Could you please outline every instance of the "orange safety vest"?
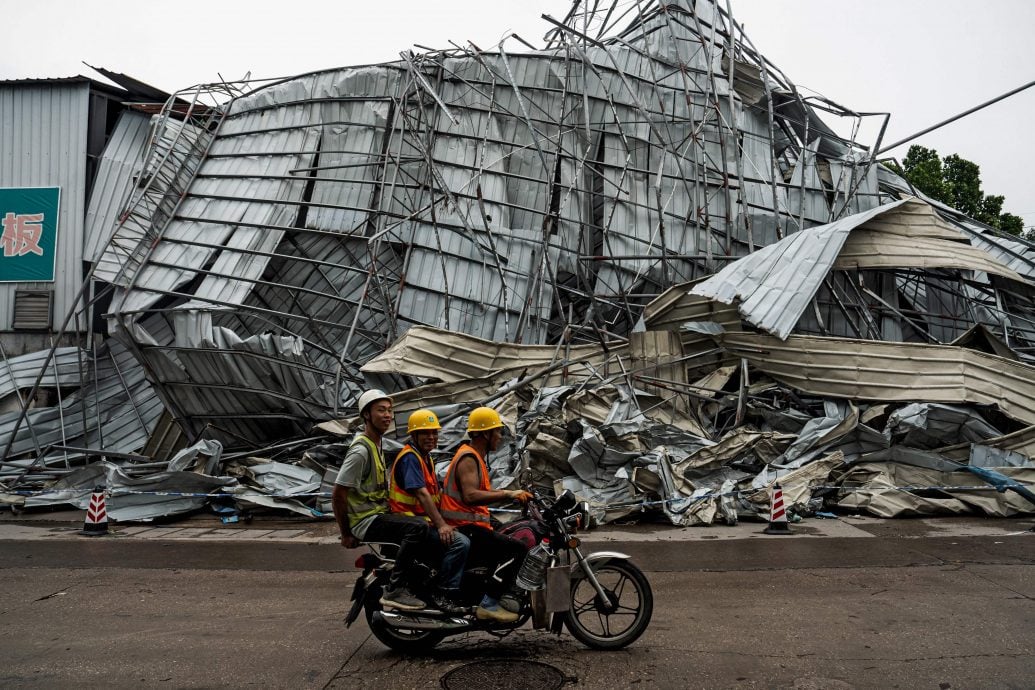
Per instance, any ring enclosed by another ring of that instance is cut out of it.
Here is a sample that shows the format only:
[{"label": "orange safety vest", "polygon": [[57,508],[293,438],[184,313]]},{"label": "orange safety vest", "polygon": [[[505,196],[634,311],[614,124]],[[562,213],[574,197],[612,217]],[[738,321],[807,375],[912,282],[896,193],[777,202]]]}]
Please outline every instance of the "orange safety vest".
[{"label": "orange safety vest", "polygon": [[480,482],[479,489],[486,491],[492,490],[484,458],[470,444],[463,444],[456,452],[448,468],[444,483],[440,500],[440,513],[448,524],[456,526],[470,524],[492,530],[489,509],[487,505],[472,506],[465,503],[455,476],[456,465],[461,457],[472,455],[476,458],[480,473]]},{"label": "orange safety vest", "polygon": [[408,454],[415,455],[422,470],[425,486],[436,506],[440,501],[440,495],[437,480],[430,465],[430,461],[425,461],[418,451],[409,444],[405,444],[393,464],[389,478],[388,506],[391,512],[411,516],[420,516],[431,521],[415,494],[397,485],[396,471],[402,458]]}]

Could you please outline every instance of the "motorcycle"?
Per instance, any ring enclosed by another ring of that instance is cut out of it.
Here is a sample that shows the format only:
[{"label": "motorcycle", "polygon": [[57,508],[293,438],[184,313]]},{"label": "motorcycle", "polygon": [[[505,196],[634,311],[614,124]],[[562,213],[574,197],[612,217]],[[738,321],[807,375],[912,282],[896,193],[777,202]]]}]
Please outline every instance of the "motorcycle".
[{"label": "motorcycle", "polygon": [[[533,582],[531,591],[525,591],[518,620],[512,623],[478,620],[472,611],[481,599],[491,572],[486,568],[467,568],[462,576],[461,593],[466,613],[450,615],[432,608],[419,611],[385,610],[379,602],[388,581],[397,545],[370,543],[370,552],[361,554],[354,563],[362,571],[353,588],[350,609],[344,622],[348,628],[363,612],[372,634],[390,649],[409,654],[427,652],[448,636],[481,631],[503,638],[531,620],[534,629],[547,629],[558,635],[564,626],[579,641],[592,649],[609,650],[624,648],[642,636],[652,618],[653,594],[646,576],[625,554],[609,551],[583,553],[577,531],[590,526],[590,510],[568,489],[555,499],[541,495],[534,487],[523,511],[523,517],[501,527],[499,531],[521,541],[531,549],[548,537],[554,551],[547,556],[542,582]],[[434,570],[426,564],[417,563],[415,567],[428,569],[411,580],[433,582]],[[518,577],[519,584],[530,586],[526,578]],[[527,555],[522,574],[529,563]],[[542,548],[534,550],[542,557]]]}]

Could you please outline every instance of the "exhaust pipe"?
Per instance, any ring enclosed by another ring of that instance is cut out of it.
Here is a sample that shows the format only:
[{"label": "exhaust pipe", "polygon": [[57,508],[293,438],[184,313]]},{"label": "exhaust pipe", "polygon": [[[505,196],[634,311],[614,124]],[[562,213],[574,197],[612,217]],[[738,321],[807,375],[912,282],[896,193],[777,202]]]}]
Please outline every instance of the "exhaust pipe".
[{"label": "exhaust pipe", "polygon": [[447,618],[433,618],[412,614],[406,614],[384,611],[375,611],[372,616],[373,620],[379,619],[388,626],[394,629],[439,631],[444,632],[456,632],[471,628],[471,621],[464,618],[453,617]]}]

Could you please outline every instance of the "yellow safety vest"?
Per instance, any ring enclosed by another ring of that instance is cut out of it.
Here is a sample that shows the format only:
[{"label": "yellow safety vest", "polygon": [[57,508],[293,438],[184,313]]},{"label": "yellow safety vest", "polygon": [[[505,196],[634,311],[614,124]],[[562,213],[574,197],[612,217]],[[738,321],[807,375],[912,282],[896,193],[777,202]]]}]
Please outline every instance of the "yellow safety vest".
[{"label": "yellow safety vest", "polygon": [[[357,490],[348,491],[347,514],[350,529],[369,516],[381,513],[387,512],[387,495],[386,472],[384,458],[379,448],[364,434],[358,434],[353,440],[349,447],[349,452],[357,444],[365,445],[369,453],[374,472],[375,488],[367,494]],[[361,486],[367,483],[361,480]]]}]

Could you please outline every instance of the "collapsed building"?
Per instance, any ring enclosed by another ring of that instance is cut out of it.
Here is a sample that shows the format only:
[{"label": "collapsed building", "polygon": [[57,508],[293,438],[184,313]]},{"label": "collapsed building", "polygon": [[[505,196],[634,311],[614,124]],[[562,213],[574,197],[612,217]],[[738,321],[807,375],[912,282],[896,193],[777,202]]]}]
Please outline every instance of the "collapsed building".
[{"label": "collapsed building", "polygon": [[[18,408],[0,417],[2,500],[18,507],[83,504],[98,483],[113,491],[108,510],[114,519],[148,519],[212,505],[228,511],[268,507],[325,515],[329,484],[355,423],[354,399],[373,385],[393,392],[399,420],[418,407],[433,407],[444,421],[443,461],[461,439],[465,412],[482,403],[499,408],[514,434],[491,460],[494,481],[572,488],[591,502],[601,522],[649,513],[679,525],[710,524],[766,512],[775,481],[800,516],[837,508],[891,516],[973,512],[999,516],[1033,511],[1035,427],[1034,249],[924,197],[876,159],[882,143],[841,136],[823,121],[878,117],[803,95],[752,44],[722,3],[701,0],[636,6],[575,3],[566,18],[549,19],[541,49],[514,34],[490,49],[469,45],[402,56],[397,62],[329,70],[272,81],[194,87],[177,94],[152,119],[145,149],[90,253],[84,290],[64,321],[99,325],[84,343],[5,359],[0,395],[18,399]],[[56,405],[30,406],[40,390],[56,391]]]}]

